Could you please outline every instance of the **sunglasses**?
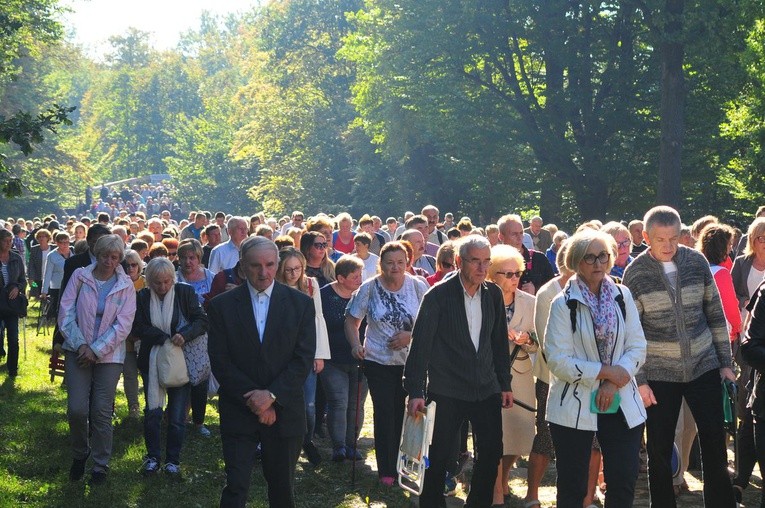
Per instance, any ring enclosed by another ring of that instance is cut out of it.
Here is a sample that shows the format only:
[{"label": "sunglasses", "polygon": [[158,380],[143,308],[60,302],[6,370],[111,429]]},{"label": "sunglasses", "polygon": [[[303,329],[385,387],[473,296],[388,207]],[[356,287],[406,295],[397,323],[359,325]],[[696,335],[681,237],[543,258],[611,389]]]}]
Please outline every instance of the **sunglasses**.
[{"label": "sunglasses", "polygon": [[177,251],[175,252],[168,252],[168,256],[170,257],[174,257],[177,256]]},{"label": "sunglasses", "polygon": [[497,275],[502,275],[509,279],[512,278],[521,278],[524,273],[523,269],[515,272],[510,271],[504,272],[496,272]]},{"label": "sunglasses", "polygon": [[328,245],[328,243],[324,242],[316,242],[312,244],[313,247],[317,249],[322,250],[326,249]]},{"label": "sunglasses", "polygon": [[589,265],[593,265],[597,262],[604,264],[608,262],[610,258],[610,254],[606,253],[607,252],[603,252],[598,255],[588,254],[583,257],[584,262]]}]

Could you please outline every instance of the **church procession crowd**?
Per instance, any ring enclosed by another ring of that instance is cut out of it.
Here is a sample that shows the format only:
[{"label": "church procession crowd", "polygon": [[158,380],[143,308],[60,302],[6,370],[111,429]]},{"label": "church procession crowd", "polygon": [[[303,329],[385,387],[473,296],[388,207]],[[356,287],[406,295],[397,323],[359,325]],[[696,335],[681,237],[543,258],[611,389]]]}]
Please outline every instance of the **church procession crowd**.
[{"label": "church procession crowd", "polygon": [[[188,413],[198,434],[210,437],[204,417],[210,394],[216,393],[226,479],[219,506],[245,507],[254,466],[260,462],[271,507],[292,507],[301,501],[293,480],[301,452],[311,464],[364,460],[357,444],[367,396],[372,401],[375,460],[381,488],[396,488],[399,445],[405,412],[414,417],[436,401],[436,416],[419,507],[444,507],[468,463],[473,462],[466,507],[504,507],[510,498],[509,477],[519,457],[529,458],[524,507],[540,508],[539,487],[550,462],[555,460],[557,508],[591,508],[601,490],[606,508],[632,507],[639,471],[646,471],[652,508],[673,507],[687,489],[683,476],[696,435],[702,452],[704,506],[711,508],[735,507],[750,484],[753,467],[765,459],[765,224],[765,205],[744,233],[707,215],[686,226],[677,211],[664,205],[650,209],[642,219],[619,222],[587,221],[569,234],[535,216],[527,222],[509,213],[482,227],[428,205],[401,218],[300,212],[277,219],[260,213],[247,217],[199,211],[184,217],[164,187],[148,186],[94,200],[84,216],[0,220],[0,331],[7,375],[15,379],[19,373],[19,319],[26,313],[27,297],[42,300],[44,317],[55,323],[53,354],[63,356],[71,454],[70,481],[81,481],[90,463],[89,484],[106,484],[112,447],[114,400],[121,377],[131,418],[142,419],[146,451],[140,473],[179,478]],[[736,393],[738,446],[735,475],[729,473],[724,408],[725,393]],[[332,441],[332,456],[323,456],[313,441],[318,433]]]}]

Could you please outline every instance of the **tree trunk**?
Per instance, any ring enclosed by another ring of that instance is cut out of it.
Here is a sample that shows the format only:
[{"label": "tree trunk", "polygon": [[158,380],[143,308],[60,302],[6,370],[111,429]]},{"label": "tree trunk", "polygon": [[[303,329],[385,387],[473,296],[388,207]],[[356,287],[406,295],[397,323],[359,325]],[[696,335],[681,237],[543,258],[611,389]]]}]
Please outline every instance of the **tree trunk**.
[{"label": "tree trunk", "polygon": [[681,170],[684,133],[684,112],[685,96],[683,66],[684,51],[683,36],[683,22],[684,0],[667,0],[663,40],[661,47],[662,74],[661,81],[661,131],[657,203],[679,208],[681,203]]}]

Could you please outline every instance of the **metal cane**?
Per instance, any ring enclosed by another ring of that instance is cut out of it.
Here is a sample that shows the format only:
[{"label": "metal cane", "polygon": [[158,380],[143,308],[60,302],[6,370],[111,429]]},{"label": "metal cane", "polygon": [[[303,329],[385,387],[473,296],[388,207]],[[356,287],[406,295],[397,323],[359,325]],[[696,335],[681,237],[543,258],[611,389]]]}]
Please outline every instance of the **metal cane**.
[{"label": "metal cane", "polygon": [[357,390],[356,405],[355,418],[354,439],[352,459],[352,472],[351,476],[352,482],[352,488],[355,488],[355,483],[356,461],[359,431],[359,426],[360,404],[361,399],[362,367],[360,361],[357,365]]}]

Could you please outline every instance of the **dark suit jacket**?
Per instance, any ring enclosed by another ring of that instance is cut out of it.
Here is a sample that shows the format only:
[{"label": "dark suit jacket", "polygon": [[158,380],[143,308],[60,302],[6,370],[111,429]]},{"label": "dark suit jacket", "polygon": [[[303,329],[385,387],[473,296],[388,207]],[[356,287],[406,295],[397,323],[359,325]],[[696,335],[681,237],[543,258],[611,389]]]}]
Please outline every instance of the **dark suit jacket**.
[{"label": "dark suit jacket", "polygon": [[67,284],[76,269],[86,267],[91,264],[90,252],[89,250],[79,254],[71,256],[65,260],[64,267],[64,272],[60,289],[60,295],[64,293]]},{"label": "dark suit jacket", "polygon": [[483,400],[496,393],[511,390],[511,378],[507,324],[501,290],[494,283],[486,282],[481,286],[482,323],[477,353],[470,337],[461,281],[458,274],[434,286],[425,294],[415,322],[412,334],[412,344],[405,368],[405,388],[411,398],[424,398],[426,378],[428,383],[427,391],[462,400],[473,401]]},{"label": "dark suit jacket", "polygon": [[310,297],[275,281],[271,298],[262,345],[259,339],[247,283],[211,299],[208,308],[210,327],[208,338],[208,348],[213,373],[220,384],[219,393],[219,406],[222,432],[250,434],[260,426],[257,416],[245,405],[244,393],[254,389],[270,390],[276,397],[275,407],[277,417],[275,425],[281,437],[302,436],[306,431],[306,422],[303,386],[314,361],[316,343],[314,303]]}]

